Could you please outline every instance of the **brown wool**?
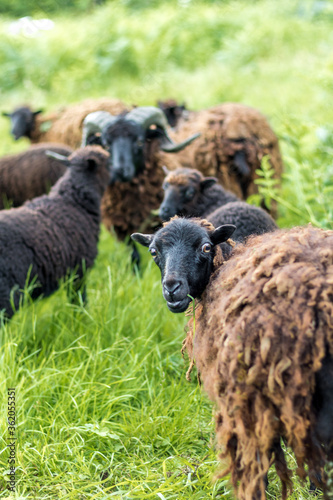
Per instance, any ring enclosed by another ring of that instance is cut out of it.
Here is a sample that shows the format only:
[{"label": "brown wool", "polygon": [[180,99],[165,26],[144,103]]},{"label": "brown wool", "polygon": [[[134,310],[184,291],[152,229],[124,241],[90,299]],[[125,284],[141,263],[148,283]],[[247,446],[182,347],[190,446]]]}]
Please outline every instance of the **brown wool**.
[{"label": "brown wool", "polygon": [[[245,199],[250,195],[258,193],[258,185],[254,182],[258,177],[256,170],[260,168],[262,158],[269,154],[270,162],[275,172],[274,178],[280,180],[283,166],[277,138],[264,115],[255,109],[238,103],[225,103],[218,106],[198,112],[191,112],[188,121],[183,121],[176,132],[171,133],[172,138],[178,143],[193,133],[201,132],[201,136],[186,148],[175,155],[161,154],[164,159],[163,163],[171,170],[175,170],[180,164],[185,167],[198,169],[205,176],[215,176],[225,189],[234,193],[241,199]],[[242,190],[239,177],[235,171],[233,163],[234,154],[239,151],[244,151],[251,172],[244,196]],[[276,216],[276,205],[272,205],[271,215]]]},{"label": "brown wool", "polygon": [[149,159],[145,164],[145,170],[136,177],[130,182],[117,182],[108,187],[102,199],[102,220],[106,228],[109,230],[113,227],[118,238],[123,240],[132,233],[138,231],[148,233],[154,232],[160,224],[160,219],[156,216],[151,215],[151,211],[158,209],[163,199],[163,194],[162,185],[165,175],[162,169],[162,164],[159,158],[159,145],[157,140],[152,140],[146,147],[146,155]]},{"label": "brown wool", "polygon": [[5,207],[4,200],[10,201],[12,207],[19,207],[25,202],[48,192],[58,179],[65,173],[67,168],[64,164],[53,158],[48,157],[45,153],[49,150],[61,155],[69,156],[73,150],[69,147],[63,144],[51,143],[42,143],[30,146],[27,150],[16,154],[7,155],[0,158],[0,210]]},{"label": "brown wool", "polygon": [[75,149],[81,147],[82,135],[82,126],[84,118],[90,113],[101,110],[106,111],[114,115],[130,110],[122,102],[116,99],[100,98],[102,99],[87,99],[79,103],[66,107],[62,108],[57,111],[46,114],[42,114],[36,115],[36,124],[31,135],[31,143],[50,142],[57,142],[66,144]]}]

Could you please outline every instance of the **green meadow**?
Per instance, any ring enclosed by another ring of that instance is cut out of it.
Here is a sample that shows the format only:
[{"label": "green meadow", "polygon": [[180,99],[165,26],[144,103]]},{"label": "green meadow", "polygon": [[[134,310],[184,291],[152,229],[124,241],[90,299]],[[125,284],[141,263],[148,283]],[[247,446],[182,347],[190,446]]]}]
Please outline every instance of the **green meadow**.
[{"label": "green meadow", "polygon": [[[25,304],[0,331],[0,498],[67,500],[142,499],[234,499],[228,477],[216,481],[214,475],[219,467],[214,433],[213,406],[200,388],[194,374],[190,384],[185,378],[188,362],[180,356],[186,316],[169,313],[162,297],[159,271],[146,251],[142,249],[142,268],[140,273],[131,271],[130,250],[102,227],[98,258],[88,277],[88,303],[74,306],[67,301],[64,283],[54,296],[31,303],[28,296]],[[47,111],[91,97],[116,97],[129,104],[154,105],[158,99],[173,97],[186,104],[189,109],[199,109],[227,101],[236,101],[256,107],[266,115],[279,137],[285,168],[281,190],[273,187],[264,164],[261,185],[262,196],[279,201],[279,226],[284,227],[308,223],[333,230],[333,3],[325,0],[233,0],[107,1],[103,3],[83,1],[6,1],[0,6],[0,111],[10,111],[22,102]],[[7,387],[16,389],[16,493],[8,492]],[[0,155],[26,149],[28,140],[12,141],[8,121],[0,116]],[[268,499],[281,498],[281,488],[273,468],[269,473]],[[310,499],[309,487],[295,478],[293,499]],[[55,25],[52,30],[35,32],[34,19],[51,18]],[[26,15],[33,17],[26,31],[14,32],[13,22]],[[295,459],[289,452],[290,467],[296,469]]]}]

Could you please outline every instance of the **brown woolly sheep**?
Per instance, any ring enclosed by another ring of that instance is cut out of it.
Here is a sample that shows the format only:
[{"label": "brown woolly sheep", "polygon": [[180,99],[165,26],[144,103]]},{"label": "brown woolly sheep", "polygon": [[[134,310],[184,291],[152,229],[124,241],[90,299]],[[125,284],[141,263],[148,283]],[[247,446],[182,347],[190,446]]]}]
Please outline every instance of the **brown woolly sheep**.
[{"label": "brown woolly sheep", "polygon": [[101,110],[114,114],[118,114],[130,110],[120,100],[104,98],[98,99],[87,99],[79,103],[64,107],[56,111],[43,115],[40,110],[33,112],[29,106],[22,106],[17,108],[11,113],[3,113],[4,116],[8,116],[11,120],[12,124],[11,132],[14,136],[16,140],[24,136],[30,139],[32,143],[51,142],[64,143],[75,149],[80,147],[82,136],[82,127],[84,118],[90,113]]},{"label": "brown woolly sheep", "polygon": [[101,209],[102,215],[102,222],[108,230],[113,229],[120,240],[124,240],[134,231],[140,231],[153,232],[160,224],[160,220],[156,215],[152,215],[152,210],[157,210],[163,198],[162,182],[164,178],[164,174],[160,160],[159,151],[160,149],[158,141],[147,141],[144,147],[144,154],[147,159],[145,162],[145,169],[137,175],[129,182],[123,182],[117,181],[107,187],[106,191],[102,199]]},{"label": "brown woolly sheep", "polygon": [[[265,155],[269,155],[269,160],[275,172],[274,176],[278,181],[281,177],[283,166],[277,138],[264,115],[254,108],[239,103],[225,103],[206,110],[191,113],[188,120],[182,122],[178,129],[171,134],[174,140],[180,141],[194,131],[201,132],[201,136],[191,145],[174,157],[175,164],[172,163],[173,158],[166,158],[165,164],[173,171],[180,164],[185,167],[196,168],[206,176],[216,176],[225,189],[229,190],[236,194],[239,198],[244,199],[253,194],[258,193],[258,187],[254,182],[258,177],[255,171],[260,168],[262,159]],[[276,216],[276,206],[274,205],[271,211],[271,215]]]},{"label": "brown woolly sheep", "polygon": [[50,188],[66,171],[66,166],[53,158],[49,157],[45,154],[49,149],[63,156],[69,156],[73,151],[71,148],[65,145],[53,143],[44,143],[31,146],[28,150],[12,155],[8,155],[0,158],[0,209],[4,208],[6,202],[11,203],[13,207],[17,207],[23,204],[25,201],[30,200],[47,192]]},{"label": "brown woolly sheep", "polygon": [[138,234],[132,236],[134,240],[148,247],[161,271],[163,295],[171,312],[183,312],[191,302],[189,296],[197,299],[195,314],[195,330],[191,319],[184,345],[193,364],[195,359],[199,375],[209,396],[216,404],[216,429],[218,442],[222,450],[220,457],[230,464],[219,476],[229,473],[240,500],[264,499],[266,473],[273,463],[282,483],[282,500],[287,498],[287,490],[292,488],[291,475],[286,463],[285,453],[281,445],[283,441],[293,449],[298,465],[297,474],[305,479],[307,465],[309,477],[326,492],[325,462],[333,459],[333,231],[326,231],[309,226],[277,231],[252,238],[244,245],[239,246],[228,261],[224,262],[218,244],[230,237],[233,229],[229,226],[222,226],[216,229],[205,220],[174,218],[153,236]]}]

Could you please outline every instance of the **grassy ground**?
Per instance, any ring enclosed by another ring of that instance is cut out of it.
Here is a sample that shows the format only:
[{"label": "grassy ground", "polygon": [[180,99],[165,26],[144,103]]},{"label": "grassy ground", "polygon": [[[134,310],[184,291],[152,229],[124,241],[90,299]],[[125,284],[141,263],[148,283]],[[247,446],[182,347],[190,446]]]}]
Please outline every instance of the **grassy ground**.
[{"label": "grassy ground", "polygon": [[[186,363],[181,358],[180,351],[186,317],[169,313],[162,299],[159,272],[143,250],[142,277],[129,270],[129,249],[102,229],[98,259],[88,278],[88,306],[74,307],[67,302],[64,287],[51,297],[22,308],[0,332],[0,403],[0,497],[7,498],[8,461],[6,412],[7,387],[16,387],[17,431],[17,498],[24,499],[186,499],[233,498],[229,482],[212,480],[217,467],[212,406],[195,381],[185,382]],[[258,107],[267,115],[279,135],[286,166],[282,191],[274,194],[280,201],[280,226],[311,223],[332,229],[333,153],[333,92],[332,75],[333,10],[330,3],[309,1],[204,2],[204,1],[161,2],[158,7],[136,9],[135,2],[111,2],[84,15],[55,15],[55,29],[35,38],[8,35],[9,18],[0,21],[0,108],[7,111],[23,101],[49,110],[88,97],[107,95],[120,98],[129,103],[154,104],[157,98],[174,96],[195,109],[225,101],[238,101]],[[8,134],[8,122],[0,118],[1,154],[25,148],[28,142],[13,143]],[[279,498],[281,489],[273,469],[270,473],[269,498]],[[309,499],[308,489],[296,480],[293,499]],[[290,455],[290,467],[297,467]]]}]

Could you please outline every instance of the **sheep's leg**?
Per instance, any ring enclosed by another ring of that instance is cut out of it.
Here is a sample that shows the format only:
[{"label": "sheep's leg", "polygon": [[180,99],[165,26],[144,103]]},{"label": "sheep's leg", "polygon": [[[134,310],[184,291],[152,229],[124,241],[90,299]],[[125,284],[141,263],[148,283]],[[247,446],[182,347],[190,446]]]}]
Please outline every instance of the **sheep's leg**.
[{"label": "sheep's leg", "polygon": [[309,491],[315,493],[315,494],[319,494],[321,492],[321,488],[320,488],[315,484],[322,484],[322,480],[320,474],[316,474],[316,483],[313,482],[310,476],[310,480]]},{"label": "sheep's leg", "polygon": [[241,151],[236,151],[235,155],[234,153],[233,163],[236,168],[237,171],[241,177],[248,178],[250,175],[251,171],[249,166],[246,160],[246,154],[244,150],[239,150]]},{"label": "sheep's leg", "polygon": [[313,402],[318,412],[316,427],[315,432],[319,442],[323,444],[325,449],[328,460],[332,460],[333,456],[333,360],[328,353],[323,361],[321,369],[316,373],[316,385],[315,394]]},{"label": "sheep's leg", "polygon": [[246,159],[246,155],[245,151],[241,150],[236,152],[233,158],[233,164],[238,175],[240,179],[240,184],[242,191],[242,193],[245,200],[247,196],[247,190],[248,188],[251,171]]}]

